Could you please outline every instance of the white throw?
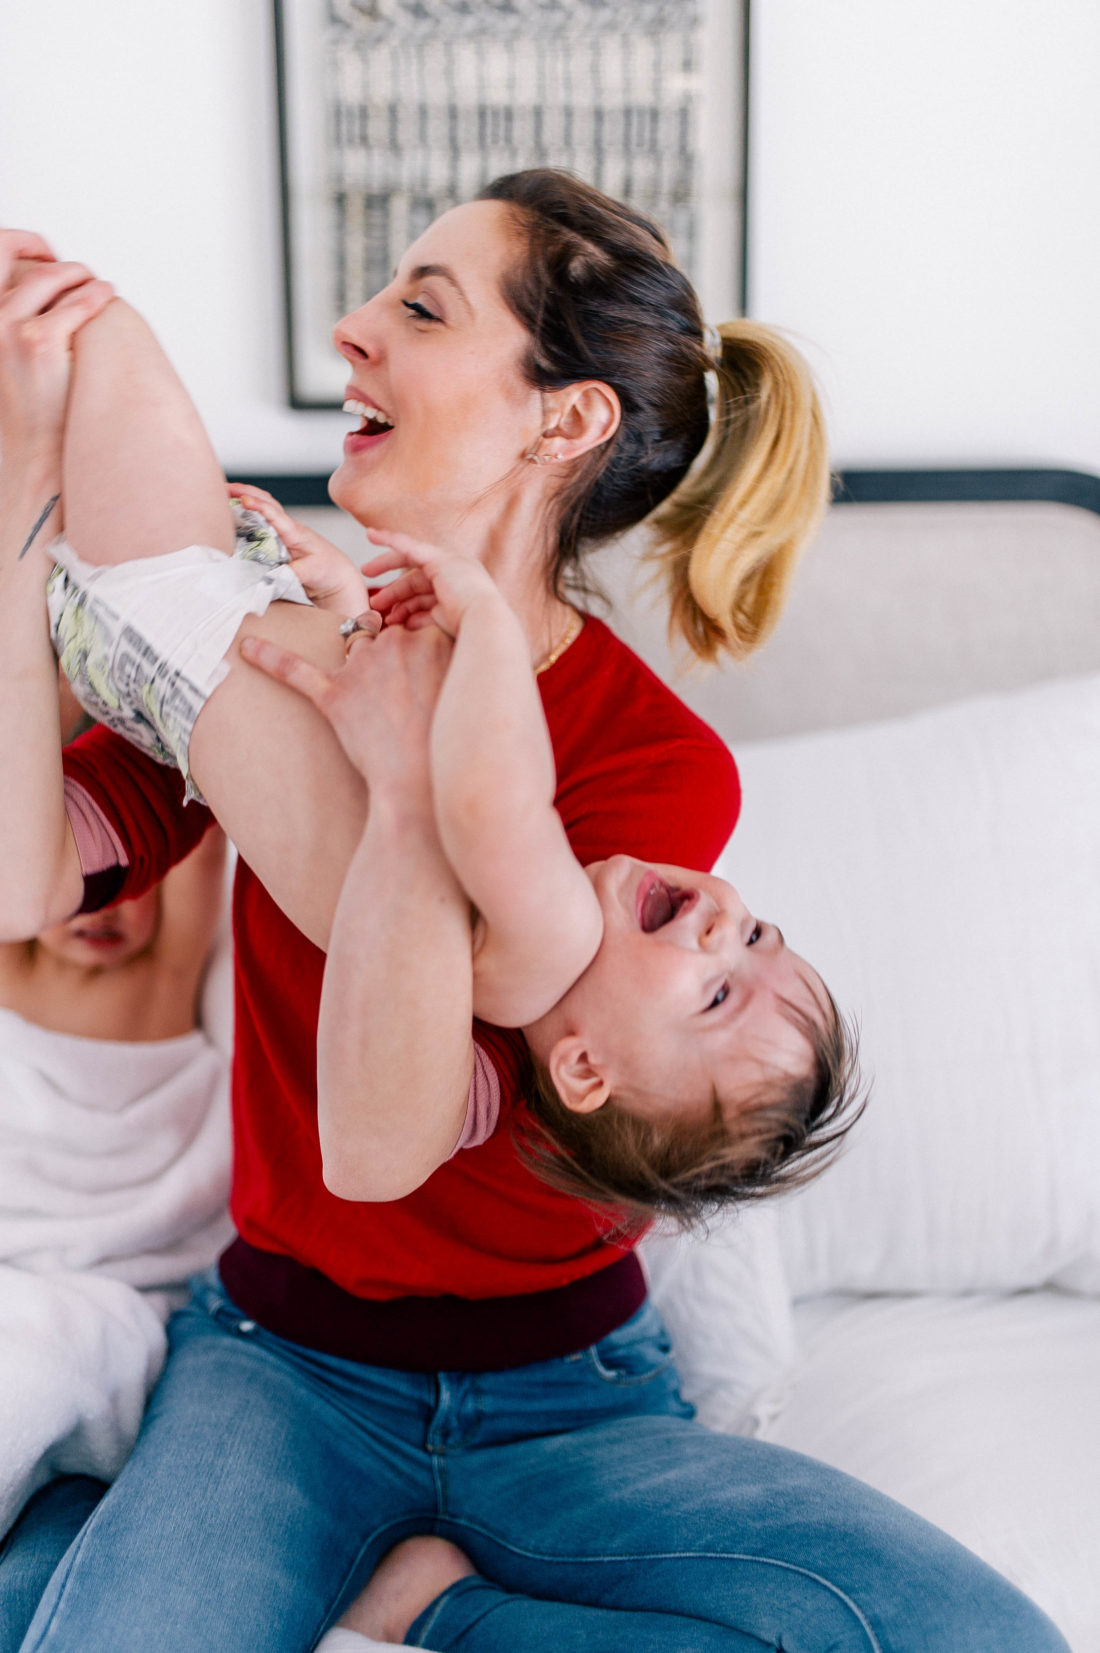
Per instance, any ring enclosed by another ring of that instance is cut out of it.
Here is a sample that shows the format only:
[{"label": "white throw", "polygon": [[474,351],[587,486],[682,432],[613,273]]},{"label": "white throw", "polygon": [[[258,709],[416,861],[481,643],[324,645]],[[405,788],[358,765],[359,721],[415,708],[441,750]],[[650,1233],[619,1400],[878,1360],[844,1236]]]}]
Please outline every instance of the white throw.
[{"label": "white throw", "polygon": [[226,1208],[230,1155],[227,1063],[201,1031],[162,1041],[138,1044],[80,1038],[47,1031],[0,1007],[0,1533],[5,1532],[29,1496],[56,1473],[81,1472],[112,1479],[134,1443],[148,1392],[159,1374],[165,1354],[164,1322],[189,1274],[210,1264],[231,1233]]}]

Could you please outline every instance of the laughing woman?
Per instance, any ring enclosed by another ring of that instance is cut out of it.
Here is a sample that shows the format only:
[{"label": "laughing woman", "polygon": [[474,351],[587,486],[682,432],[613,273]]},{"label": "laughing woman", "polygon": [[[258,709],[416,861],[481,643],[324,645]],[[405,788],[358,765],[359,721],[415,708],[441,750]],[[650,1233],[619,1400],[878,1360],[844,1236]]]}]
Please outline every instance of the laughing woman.
[{"label": "laughing woman", "polygon": [[[58,1567],[23,1646],[86,1653],[305,1653],[369,1585],[357,1622],[439,1650],[591,1649],[595,1653],[776,1649],[1066,1653],[1062,1639],[1019,1594],[935,1530],[848,1478],[775,1448],[702,1430],[680,1397],[668,1345],[621,1222],[537,1177],[507,1128],[464,1146],[411,1195],[376,1206],[337,1198],[326,1186],[317,1120],[316,1033],[325,941],[344,871],[362,832],[363,788],[330,739],[297,737],[312,708],[237,664],[216,695],[220,730],[240,719],[236,749],[194,730],[193,772],[244,854],[236,888],[235,1242],[172,1325],[172,1350],[132,1459]],[[561,173],[506,178],[433,224],[404,258],[392,283],[336,327],[352,401],[368,412],[332,481],[332,497],[365,526],[463,546],[487,565],[523,625],[554,745],[561,821],[583,864],[617,854],[707,868],[736,824],[737,776],[723,747],[574,596],[587,549],[656,511],[675,625],[700,656],[749,650],[775,622],[798,551],[824,504],[827,465],[816,403],[799,359],[763,328],[728,324],[715,362],[691,290],[646,220]],[[209,820],[175,776],[106,731],[93,731],[62,761],[45,746],[57,683],[42,617],[45,559],[19,555],[46,503],[59,494],[68,343],[76,356],[64,473],[68,538],[110,561],[106,521],[123,557],[197,541],[228,551],[233,538],[214,462],[188,405],[134,317],[72,268],[45,266],[0,301],[0,431],[4,442],[0,908],[5,934],[31,933],[85,905],[139,893],[191,848]],[[406,1053],[410,1104],[432,1093],[439,1003],[430,988],[431,924],[419,940],[409,897],[440,868],[411,829],[378,883],[377,942],[397,1002],[420,1022]],[[413,714],[377,728],[376,825],[427,738]],[[518,1037],[478,1025],[477,1044],[497,1080],[501,1121],[522,1122],[524,1061]],[[356,669],[409,671],[409,704],[429,699],[440,663],[416,634]],[[126,472],[126,417],[146,419],[151,404],[166,433],[162,481]],[[107,510],[69,480],[88,471],[81,441],[102,441],[101,420],[118,436]],[[332,617],[310,611],[317,659],[334,666],[343,655]],[[63,779],[99,828],[78,845],[65,821]],[[288,614],[277,604],[257,626],[277,643]],[[218,804],[249,779],[247,819]],[[406,1548],[412,1534],[436,1534],[461,1548]],[[717,368],[717,417],[709,433],[706,375]],[[10,255],[45,250],[15,237]],[[685,481],[710,432],[709,456]]]}]

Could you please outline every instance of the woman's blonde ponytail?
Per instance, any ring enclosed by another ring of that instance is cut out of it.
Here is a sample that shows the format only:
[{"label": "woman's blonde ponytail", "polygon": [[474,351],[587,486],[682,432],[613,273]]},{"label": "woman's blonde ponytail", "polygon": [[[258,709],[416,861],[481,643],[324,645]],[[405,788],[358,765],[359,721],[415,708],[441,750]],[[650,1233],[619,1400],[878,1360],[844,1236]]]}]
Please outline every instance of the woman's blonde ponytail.
[{"label": "woman's blonde ponytail", "polygon": [[698,658],[711,662],[722,649],[741,659],[765,640],[779,618],[799,556],[817,528],[829,496],[829,471],[824,420],[811,371],[802,357],[776,330],[742,319],[721,326],[721,360],[717,367],[718,393],[710,438],[697,466],[652,517],[657,542],[651,554],[666,578],[670,601],[670,633],[682,635]]}]

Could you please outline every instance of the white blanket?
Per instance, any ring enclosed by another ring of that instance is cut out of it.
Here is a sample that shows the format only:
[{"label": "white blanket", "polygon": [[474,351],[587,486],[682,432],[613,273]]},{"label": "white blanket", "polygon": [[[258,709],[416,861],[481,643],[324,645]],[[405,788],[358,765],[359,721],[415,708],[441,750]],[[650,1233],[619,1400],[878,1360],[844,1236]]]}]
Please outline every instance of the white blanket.
[{"label": "white blanket", "polygon": [[226,1210],[230,1152],[227,1064],[202,1032],[140,1045],[49,1033],[0,1007],[0,1533],[5,1532],[29,1496],[55,1474],[73,1471],[113,1478],[135,1439],[146,1397],[162,1366],[165,1349],[163,1324],[188,1275],[210,1263],[231,1233]]}]

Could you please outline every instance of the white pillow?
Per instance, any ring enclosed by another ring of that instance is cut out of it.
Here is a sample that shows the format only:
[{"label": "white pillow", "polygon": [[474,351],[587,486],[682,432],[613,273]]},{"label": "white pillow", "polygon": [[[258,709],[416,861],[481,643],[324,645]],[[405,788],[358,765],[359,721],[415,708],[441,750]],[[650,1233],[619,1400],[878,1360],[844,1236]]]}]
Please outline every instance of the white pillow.
[{"label": "white pillow", "polygon": [[785,1400],[796,1351],[790,1295],[783,1272],[775,1205],[762,1205],[733,1212],[714,1221],[707,1232],[691,1233],[654,1229],[640,1246],[654,1301],[671,1333],[683,1396],[696,1406],[700,1421],[713,1429],[756,1435],[777,1416]]},{"label": "white pillow", "polygon": [[1100,1291],[1100,678],[1088,676],[977,700],[891,722],[746,746],[737,751],[745,792],[744,817],[717,869],[737,885],[753,910],[779,922],[792,946],[818,966],[841,1005],[862,1021],[864,1064],[874,1077],[873,1097],[840,1162],[808,1189],[782,1201],[782,1244],[793,1295],[834,1292],[1006,1290],[1052,1282],[1077,1291]]}]

